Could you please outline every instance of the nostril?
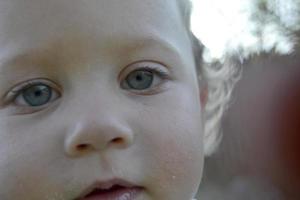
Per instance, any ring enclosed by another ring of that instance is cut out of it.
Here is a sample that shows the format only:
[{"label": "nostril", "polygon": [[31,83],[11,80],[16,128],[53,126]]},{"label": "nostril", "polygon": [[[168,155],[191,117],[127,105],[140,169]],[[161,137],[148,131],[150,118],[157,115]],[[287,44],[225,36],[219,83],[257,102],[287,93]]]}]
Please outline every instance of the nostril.
[{"label": "nostril", "polygon": [[114,139],[111,141],[111,142],[115,144],[122,144],[123,143],[123,139],[119,137]]},{"label": "nostril", "polygon": [[89,145],[87,144],[81,144],[77,146],[78,151],[79,150],[83,150],[87,149]]}]

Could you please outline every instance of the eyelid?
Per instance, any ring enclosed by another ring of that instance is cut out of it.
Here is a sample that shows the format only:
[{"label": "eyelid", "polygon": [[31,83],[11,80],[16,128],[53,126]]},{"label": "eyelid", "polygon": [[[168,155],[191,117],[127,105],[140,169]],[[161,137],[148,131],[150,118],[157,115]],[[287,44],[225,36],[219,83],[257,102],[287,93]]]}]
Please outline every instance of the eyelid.
[{"label": "eyelid", "polygon": [[168,67],[165,65],[159,62],[150,60],[145,60],[141,61],[137,61],[126,66],[120,73],[118,77],[119,82],[120,82],[126,78],[129,73],[134,71],[137,70],[143,70],[141,69],[157,72],[157,75],[160,75],[161,73],[162,77],[160,78],[168,79],[172,79],[172,76],[170,71]]}]

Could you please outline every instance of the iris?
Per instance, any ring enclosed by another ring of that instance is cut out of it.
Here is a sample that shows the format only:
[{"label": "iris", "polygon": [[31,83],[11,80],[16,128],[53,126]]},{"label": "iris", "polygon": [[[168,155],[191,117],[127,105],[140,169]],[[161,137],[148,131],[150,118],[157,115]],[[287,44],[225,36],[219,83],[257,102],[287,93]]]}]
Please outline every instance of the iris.
[{"label": "iris", "polygon": [[126,79],[127,84],[131,89],[138,90],[143,90],[147,89],[152,85],[153,79],[153,73],[149,71],[143,70],[136,70],[129,74]]},{"label": "iris", "polygon": [[23,97],[26,102],[27,103],[31,106],[41,106],[48,103],[51,98],[52,94],[52,91],[50,87],[46,85],[42,84],[37,84],[39,85],[35,85],[31,86],[23,91],[22,94]]}]

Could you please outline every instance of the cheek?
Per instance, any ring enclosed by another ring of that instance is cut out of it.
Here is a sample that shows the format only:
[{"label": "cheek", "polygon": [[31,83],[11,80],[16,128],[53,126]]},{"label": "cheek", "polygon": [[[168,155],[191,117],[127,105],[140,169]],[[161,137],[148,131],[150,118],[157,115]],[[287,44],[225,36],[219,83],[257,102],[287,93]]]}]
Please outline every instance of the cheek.
[{"label": "cheek", "polygon": [[[0,159],[0,195],[1,199],[20,199],[20,196],[26,197],[26,199],[39,199],[43,194],[50,193],[55,189],[50,186],[51,182],[51,177],[55,177],[55,174],[50,169],[56,165],[58,159],[55,148],[57,149],[57,145],[53,144],[54,140],[45,127],[43,129],[39,126],[24,126],[20,127],[16,120],[7,120],[0,124],[0,135],[1,139],[0,144],[0,154],[2,155]],[[36,130],[44,130],[42,132]]]},{"label": "cheek", "polygon": [[[186,199],[190,195],[195,193],[201,178],[203,159],[203,137],[200,108],[200,101],[191,93],[180,91],[178,95],[166,97],[169,101],[162,100],[156,103],[161,106],[152,107],[143,112],[143,121],[139,121],[143,126],[143,138],[145,163],[147,163],[147,169],[150,169],[148,176],[151,177],[149,183],[152,187],[158,189],[154,192],[157,194],[156,198],[161,199]],[[163,196],[166,194],[175,196]]]}]

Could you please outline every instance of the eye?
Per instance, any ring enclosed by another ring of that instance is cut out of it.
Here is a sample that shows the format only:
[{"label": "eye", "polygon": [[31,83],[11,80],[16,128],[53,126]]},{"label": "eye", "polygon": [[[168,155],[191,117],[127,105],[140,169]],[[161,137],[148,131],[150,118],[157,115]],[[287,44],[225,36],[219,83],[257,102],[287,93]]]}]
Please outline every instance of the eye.
[{"label": "eye", "polygon": [[[153,90],[157,90],[163,83],[169,79],[171,79],[168,70],[163,66],[161,64],[148,62],[143,62],[139,63],[136,63],[132,65],[128,69],[124,70],[129,72],[125,78],[121,82],[121,86],[123,89],[136,91],[137,92],[156,92]],[[136,68],[135,70],[131,70],[131,68]]]},{"label": "eye", "polygon": [[148,88],[152,85],[154,77],[153,72],[148,71],[144,70],[135,70],[128,75],[125,80],[127,84],[131,89],[138,90],[144,90]]},{"label": "eye", "polygon": [[30,106],[41,106],[48,103],[51,98],[52,94],[52,89],[48,86],[43,84],[35,85],[31,86],[23,91],[22,92],[20,98],[21,96],[21,99],[17,98],[16,100],[24,100],[24,102]]},{"label": "eye", "polygon": [[32,82],[30,83],[25,83],[25,86],[22,86],[18,88],[11,92],[14,96],[13,97],[13,101],[15,105],[20,106],[37,107],[45,105],[57,99],[59,96],[58,92],[49,85],[44,83],[36,82],[37,83]]}]

